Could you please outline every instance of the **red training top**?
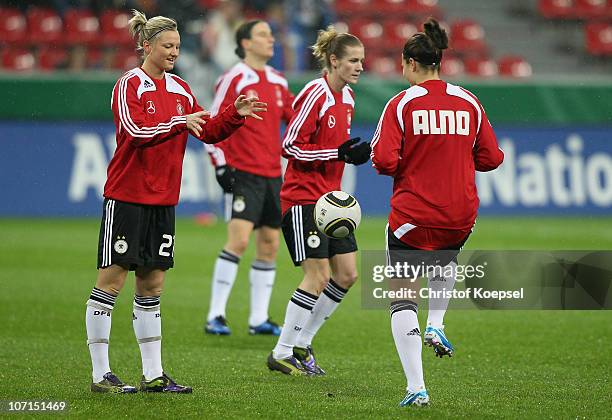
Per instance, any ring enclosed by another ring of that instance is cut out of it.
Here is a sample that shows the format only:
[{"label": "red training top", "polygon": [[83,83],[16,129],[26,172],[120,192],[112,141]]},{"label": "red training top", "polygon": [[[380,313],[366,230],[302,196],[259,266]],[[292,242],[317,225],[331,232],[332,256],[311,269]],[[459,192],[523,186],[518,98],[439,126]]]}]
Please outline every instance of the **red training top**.
[{"label": "red training top", "polygon": [[345,163],[338,159],[338,147],[350,138],[350,129],[354,108],[354,96],[350,87],[346,86],[339,92],[332,91],[327,80],[325,76],[309,82],[297,96],[292,106],[296,112],[288,125],[283,142],[283,156],[289,159],[281,191],[281,205],[283,214],[292,206],[315,203],[322,195],[330,191],[339,190],[344,169]]},{"label": "red training top", "polygon": [[[162,79],[153,79],[144,72],[142,68],[135,68],[125,73],[116,83],[112,94],[111,105],[114,116],[117,146],[108,168],[107,179],[104,190],[104,197],[132,203],[151,205],[174,205],[178,204],[182,172],[182,165],[188,134],[185,115],[203,110],[196,100],[186,82],[177,76],[166,72]],[[241,126],[245,120],[232,104],[215,118],[203,118],[207,121],[198,140],[208,143],[213,143],[221,141]]]},{"label": "red training top", "polygon": [[401,92],[388,102],[382,114],[372,141],[372,164],[380,174],[392,176],[394,180],[389,224],[396,237],[400,238],[414,226],[457,230],[470,229],[475,222],[479,202],[475,181],[475,171],[491,171],[502,163],[504,155],[498,147],[495,134],[482,106],[474,95],[463,88],[438,80],[430,80]]},{"label": "red training top", "polygon": [[243,62],[235,65],[218,80],[216,88],[216,94],[211,109],[212,115],[216,115],[221,110],[234,102],[239,95],[244,95],[248,97],[257,96],[261,102],[267,102],[267,112],[262,114],[263,120],[251,118],[246,121],[243,129],[236,131],[224,142],[214,146],[206,146],[214,166],[221,166],[227,164],[239,170],[264,177],[272,178],[281,177],[281,161],[280,127],[282,119],[288,123],[294,113],[291,104],[294,98],[288,88],[287,80],[278,72],[268,65],[261,71],[252,68]]}]

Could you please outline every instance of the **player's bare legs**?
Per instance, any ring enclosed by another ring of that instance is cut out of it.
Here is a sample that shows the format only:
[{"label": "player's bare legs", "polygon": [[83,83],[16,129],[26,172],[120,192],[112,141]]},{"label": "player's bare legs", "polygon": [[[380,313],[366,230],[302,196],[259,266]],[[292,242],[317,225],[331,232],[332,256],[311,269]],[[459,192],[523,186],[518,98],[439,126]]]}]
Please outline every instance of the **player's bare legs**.
[{"label": "player's bare legs", "polygon": [[112,265],[108,267],[99,269],[95,287],[108,293],[118,296],[125,283],[127,277],[128,271],[126,268],[116,265]]},{"label": "player's bare legs", "polygon": [[254,227],[253,222],[241,219],[231,219],[227,225],[227,241],[223,249],[220,253],[216,261],[213,273],[209,311],[207,317],[207,323],[205,329],[207,333],[219,335],[228,335],[231,333],[226,321],[226,307],[228,299],[235,281],[241,256],[244,254],[249,242],[249,238]]},{"label": "player's bare legs", "polygon": [[323,258],[308,258],[301,263],[301,265],[304,275],[302,282],[299,284],[298,288],[314,295],[319,296],[320,294],[326,286],[330,278],[330,268],[329,259]]},{"label": "player's bare legs", "polygon": [[279,245],[280,229],[267,226],[262,226],[256,230],[256,258],[253,262],[249,273],[250,293],[250,300],[249,331],[252,334],[266,334],[279,336],[280,332],[280,326],[269,319],[268,309],[276,273],[276,267],[275,263]]},{"label": "player's bare legs", "polygon": [[342,254],[337,254],[330,259],[330,264],[332,272],[332,278],[338,285],[345,289],[349,289],[358,279],[358,275],[356,265],[356,255],[355,251],[350,253]]},{"label": "player's bare legs", "polygon": [[239,257],[243,255],[248,245],[250,236],[254,228],[253,222],[242,219],[231,219],[227,225],[227,241],[224,247],[224,249]]},{"label": "player's bare legs", "polygon": [[273,263],[276,259],[279,247],[280,229],[266,226],[261,226],[256,232],[256,259],[267,262]]}]

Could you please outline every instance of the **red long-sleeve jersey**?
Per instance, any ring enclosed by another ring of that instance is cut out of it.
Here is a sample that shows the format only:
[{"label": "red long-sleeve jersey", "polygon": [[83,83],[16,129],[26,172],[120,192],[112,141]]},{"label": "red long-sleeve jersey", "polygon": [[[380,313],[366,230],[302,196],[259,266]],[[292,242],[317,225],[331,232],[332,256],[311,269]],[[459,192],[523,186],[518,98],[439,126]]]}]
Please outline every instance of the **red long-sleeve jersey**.
[{"label": "red long-sleeve jersey", "polygon": [[392,176],[394,180],[389,225],[399,238],[410,225],[431,228],[456,229],[468,229],[472,227],[476,219],[479,202],[475,181],[475,171],[491,171],[503,162],[503,153],[498,147],[495,134],[481,104],[473,94],[463,88],[438,80],[430,80],[399,93],[388,102],[380,119],[372,141],[372,163],[380,174]]},{"label": "red long-sleeve jersey", "polygon": [[283,142],[283,156],[289,159],[281,191],[281,205],[283,214],[292,206],[315,203],[321,195],[340,188],[345,163],[339,160],[337,150],[340,145],[349,139],[351,123],[354,111],[354,96],[350,87],[346,86],[339,92],[332,91],[325,76],[309,82],[296,97],[293,107],[296,112],[287,127]]},{"label": "red long-sleeve jersey", "polygon": [[239,95],[256,96],[263,102],[267,102],[267,112],[262,114],[263,120],[248,119],[241,130],[235,132],[224,142],[214,146],[207,145],[206,148],[211,157],[214,166],[219,166],[227,164],[239,170],[264,177],[273,178],[281,176],[281,145],[280,141],[281,121],[289,122],[293,112],[291,105],[294,98],[288,88],[287,80],[278,72],[268,65],[261,71],[252,68],[243,62],[235,65],[218,80],[216,87],[216,94],[211,109],[212,115],[216,115],[221,110],[234,102]]},{"label": "red long-sleeve jersey", "polygon": [[[173,74],[165,73],[165,77],[159,80],[151,78],[139,67],[125,73],[116,83],[112,93],[111,106],[114,117],[117,147],[108,168],[104,193],[105,197],[127,202],[150,205],[176,205],[179,198],[183,161],[188,135],[185,115],[202,110],[185,81]],[[244,123],[244,117],[240,116],[235,107],[231,105],[216,117],[208,119],[199,138],[202,142],[211,143],[221,141]]]}]

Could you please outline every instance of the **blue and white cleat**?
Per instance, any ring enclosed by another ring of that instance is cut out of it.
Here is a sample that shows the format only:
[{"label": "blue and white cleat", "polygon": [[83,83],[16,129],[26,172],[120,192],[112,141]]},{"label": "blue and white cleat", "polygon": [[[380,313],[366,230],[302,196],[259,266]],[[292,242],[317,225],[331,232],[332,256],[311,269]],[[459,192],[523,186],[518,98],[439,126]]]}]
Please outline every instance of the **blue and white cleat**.
[{"label": "blue and white cleat", "polygon": [[230,335],[231,331],[227,324],[227,320],[222,316],[217,316],[217,317],[207,322],[205,327],[205,331],[207,334],[220,335]]},{"label": "blue and white cleat", "polygon": [[265,335],[280,336],[281,331],[281,327],[277,324],[269,319],[257,326],[249,326],[249,335]]},{"label": "blue and white cleat", "polygon": [[445,355],[452,357],[454,350],[452,345],[445,336],[443,328],[436,328],[431,326],[427,326],[424,335],[424,344],[433,347],[436,356],[441,358]]},{"label": "blue and white cleat", "polygon": [[422,390],[418,392],[407,392],[405,398],[399,403],[400,407],[413,406],[419,406],[417,407],[427,406],[429,403],[429,396],[426,390]]}]

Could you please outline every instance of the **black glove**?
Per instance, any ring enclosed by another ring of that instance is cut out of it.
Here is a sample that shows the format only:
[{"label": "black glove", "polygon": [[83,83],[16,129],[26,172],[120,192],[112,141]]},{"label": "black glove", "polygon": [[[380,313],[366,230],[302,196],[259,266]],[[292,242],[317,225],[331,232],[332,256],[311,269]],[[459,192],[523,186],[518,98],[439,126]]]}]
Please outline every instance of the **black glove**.
[{"label": "black glove", "polygon": [[343,161],[356,165],[360,165],[367,162],[370,158],[371,148],[369,143],[365,142],[357,144],[361,139],[358,137],[349,140],[342,144],[338,149],[338,158]]},{"label": "black glove", "polygon": [[216,179],[218,183],[221,187],[225,193],[231,193],[233,189],[233,185],[235,180],[234,175],[235,169],[228,165],[217,166],[215,171]]}]

